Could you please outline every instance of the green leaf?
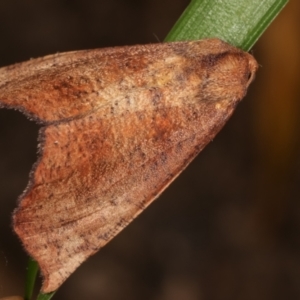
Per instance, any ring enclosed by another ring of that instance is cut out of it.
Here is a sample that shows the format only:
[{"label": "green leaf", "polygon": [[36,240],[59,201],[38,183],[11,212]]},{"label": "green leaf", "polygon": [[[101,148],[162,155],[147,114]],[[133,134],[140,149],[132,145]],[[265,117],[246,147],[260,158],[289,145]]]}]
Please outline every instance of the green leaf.
[{"label": "green leaf", "polygon": [[[32,258],[30,256],[28,263],[26,278],[25,285],[25,295],[24,300],[31,300],[36,279],[37,273],[39,269],[38,263]],[[57,291],[53,291],[55,292],[45,294],[41,293],[40,292],[36,300],[50,300],[55,293]]]},{"label": "green leaf", "polygon": [[50,300],[55,293],[56,291],[53,292],[45,294],[41,293],[38,295],[37,300]]},{"label": "green leaf", "polygon": [[219,38],[229,43],[246,51],[250,50],[257,40],[289,0],[193,0],[176,23],[164,41],[195,40],[214,37]]},{"label": "green leaf", "polygon": [[29,258],[27,269],[26,279],[25,284],[25,295],[24,299],[27,300],[31,300],[35,283],[36,278],[37,274],[39,268],[37,262],[31,258]]}]

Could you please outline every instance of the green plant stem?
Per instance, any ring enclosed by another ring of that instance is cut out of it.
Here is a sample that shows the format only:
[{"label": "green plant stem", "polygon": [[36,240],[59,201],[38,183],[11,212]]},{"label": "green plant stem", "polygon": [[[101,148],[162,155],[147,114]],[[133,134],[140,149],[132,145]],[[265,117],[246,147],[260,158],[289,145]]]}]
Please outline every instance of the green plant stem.
[{"label": "green plant stem", "polygon": [[248,52],[261,35],[266,29],[272,21],[286,4],[289,0],[199,0],[193,0],[178,20],[164,41],[195,40],[206,38],[217,37]]}]

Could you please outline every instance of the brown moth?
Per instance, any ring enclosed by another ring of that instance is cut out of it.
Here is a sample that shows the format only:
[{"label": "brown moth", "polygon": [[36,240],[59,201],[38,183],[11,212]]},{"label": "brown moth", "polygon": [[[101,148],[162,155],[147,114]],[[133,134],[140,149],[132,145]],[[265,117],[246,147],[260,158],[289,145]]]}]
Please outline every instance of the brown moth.
[{"label": "brown moth", "polygon": [[42,292],[50,292],[56,290],[80,264],[106,244],[153,201],[186,167],[191,161],[215,136],[231,115],[237,104],[244,96],[257,68],[256,60],[250,55],[217,39],[122,47],[64,53],[44,57],[0,69],[0,106],[18,109],[42,125],[39,136],[40,146],[40,157],[33,169],[28,187],[20,198],[19,206],[13,214],[14,228],[30,255],[39,263],[44,278]]}]

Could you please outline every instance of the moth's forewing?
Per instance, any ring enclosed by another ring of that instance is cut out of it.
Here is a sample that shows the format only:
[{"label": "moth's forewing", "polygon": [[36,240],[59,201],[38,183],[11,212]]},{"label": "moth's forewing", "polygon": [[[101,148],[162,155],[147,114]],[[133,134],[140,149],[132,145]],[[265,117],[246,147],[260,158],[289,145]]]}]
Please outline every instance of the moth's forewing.
[{"label": "moth's forewing", "polygon": [[43,292],[50,292],[57,289],[62,283],[81,263],[107,243],[162,192],[217,133],[231,115],[237,103],[242,100],[258,66],[252,56],[216,39],[199,41],[114,48],[59,54],[0,69],[0,105],[17,108],[45,124],[40,133],[41,151],[39,160],[33,170],[28,188],[21,197],[19,205],[14,215],[14,228],[30,255],[38,261],[44,277]]}]

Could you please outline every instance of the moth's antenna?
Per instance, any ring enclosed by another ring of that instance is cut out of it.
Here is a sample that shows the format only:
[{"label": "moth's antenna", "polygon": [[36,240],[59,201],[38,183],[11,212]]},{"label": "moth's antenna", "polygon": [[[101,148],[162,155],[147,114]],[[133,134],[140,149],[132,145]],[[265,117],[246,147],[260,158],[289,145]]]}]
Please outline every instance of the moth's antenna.
[{"label": "moth's antenna", "polygon": [[160,42],[161,44],[161,41],[158,36],[154,33],[152,33],[155,38],[159,44]]}]

